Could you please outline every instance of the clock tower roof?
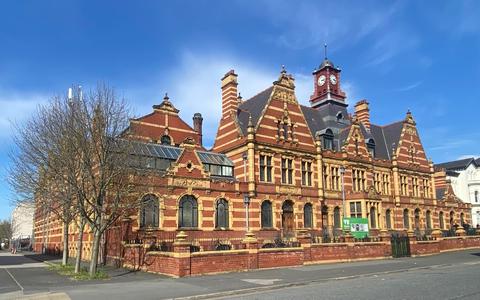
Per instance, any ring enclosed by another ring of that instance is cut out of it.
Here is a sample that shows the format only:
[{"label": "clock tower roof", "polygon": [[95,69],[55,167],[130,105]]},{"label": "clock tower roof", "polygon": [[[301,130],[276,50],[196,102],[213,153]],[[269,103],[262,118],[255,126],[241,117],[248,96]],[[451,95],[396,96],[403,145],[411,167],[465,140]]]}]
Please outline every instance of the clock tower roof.
[{"label": "clock tower roof", "polygon": [[328,67],[335,68],[335,67],[332,61],[326,58],[325,58],[319,67],[318,71],[319,70],[320,70],[326,67]]}]

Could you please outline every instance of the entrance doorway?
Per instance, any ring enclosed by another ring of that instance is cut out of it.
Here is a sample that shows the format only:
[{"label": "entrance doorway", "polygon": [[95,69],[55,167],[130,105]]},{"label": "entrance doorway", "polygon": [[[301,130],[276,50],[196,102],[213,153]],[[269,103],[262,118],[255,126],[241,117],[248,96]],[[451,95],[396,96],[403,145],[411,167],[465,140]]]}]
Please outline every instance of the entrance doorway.
[{"label": "entrance doorway", "polygon": [[285,200],[282,206],[282,227],[283,233],[285,237],[293,236],[294,226],[293,204],[291,200]]}]

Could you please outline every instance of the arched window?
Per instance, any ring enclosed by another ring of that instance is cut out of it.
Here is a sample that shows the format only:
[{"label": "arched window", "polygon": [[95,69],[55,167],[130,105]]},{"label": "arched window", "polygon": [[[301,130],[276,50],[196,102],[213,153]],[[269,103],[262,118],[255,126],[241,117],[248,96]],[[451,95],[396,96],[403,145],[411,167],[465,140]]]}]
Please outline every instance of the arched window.
[{"label": "arched window", "polygon": [[417,207],[417,209],[415,209],[414,214],[415,228],[417,231],[420,227],[420,211]]},{"label": "arched window", "polygon": [[441,212],[439,214],[439,223],[440,229],[443,229],[441,230],[445,229],[444,220],[444,214],[445,213]]},{"label": "arched window", "polygon": [[216,203],[215,218],[215,227],[218,229],[222,229],[229,228],[229,217],[228,206],[228,202],[227,200],[222,198],[223,199],[219,199]]},{"label": "arched window", "polygon": [[337,228],[341,228],[340,210],[340,208],[339,207],[335,207],[334,210],[334,228],[339,229]]},{"label": "arched window", "polygon": [[465,225],[464,218],[464,213],[461,213],[460,216],[460,225],[463,226]]},{"label": "arched window", "polygon": [[331,129],[327,129],[323,135],[322,134],[323,149],[333,150],[333,132]]},{"label": "arched window", "polygon": [[271,228],[273,227],[272,216],[272,205],[270,201],[267,200],[263,202],[261,206],[261,224],[262,228]]},{"label": "arched window", "polygon": [[387,229],[391,229],[392,228],[391,219],[391,211],[392,210],[388,209],[387,208],[385,216],[386,220],[386,227]]},{"label": "arched window", "polygon": [[373,139],[369,139],[366,144],[369,152],[373,159],[375,156],[375,141]]},{"label": "arched window", "polygon": [[304,205],[304,228],[312,228],[313,226],[313,213],[312,204],[308,203]]},{"label": "arched window", "polygon": [[179,205],[179,228],[194,228],[198,227],[198,208],[197,201],[195,197],[191,195],[186,195],[181,198]]},{"label": "arched window", "polygon": [[477,192],[476,190],[474,193],[474,197],[476,204],[478,202],[479,194],[478,190]]},{"label": "arched window", "polygon": [[161,144],[164,145],[171,145],[171,140],[170,136],[166,135],[163,135],[161,138]]},{"label": "arched window", "polygon": [[452,210],[450,213],[449,225],[450,223],[450,228],[452,228],[454,224],[454,213]]},{"label": "arched window", "polygon": [[403,214],[403,225],[405,229],[409,229],[409,213],[408,209],[404,209]]},{"label": "arched window", "polygon": [[426,227],[427,229],[431,229],[432,228],[431,217],[431,212],[428,210],[426,213]]},{"label": "arched window", "polygon": [[371,207],[370,210],[370,222],[371,228],[377,228],[376,219],[376,211],[375,207]]},{"label": "arched window", "polygon": [[141,213],[140,223],[140,227],[158,227],[159,221],[159,210],[158,199],[156,196],[152,195],[147,195],[142,198]]}]

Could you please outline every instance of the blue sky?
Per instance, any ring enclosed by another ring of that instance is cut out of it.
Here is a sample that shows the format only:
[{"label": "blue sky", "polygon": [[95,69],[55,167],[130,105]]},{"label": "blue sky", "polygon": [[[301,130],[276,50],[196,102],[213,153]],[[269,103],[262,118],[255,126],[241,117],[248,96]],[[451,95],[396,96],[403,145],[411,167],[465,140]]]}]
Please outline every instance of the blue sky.
[{"label": "blue sky", "polygon": [[166,91],[188,123],[197,110],[204,115],[204,142],[211,146],[220,114],[220,77],[233,67],[239,75],[239,89],[245,99],[252,96],[276,80],[282,64],[295,76],[299,101],[306,104],[313,87],[311,72],[323,60],[323,43],[329,43],[329,58],[342,69],[342,83],[351,104],[365,98],[370,102],[372,122],[383,125],[403,118],[409,108],[416,120],[428,156],[438,163],[466,156],[480,156],[480,132],[477,118],[480,105],[480,1],[192,1],[45,1],[13,1],[0,3],[0,169],[0,219],[9,217],[11,193],[5,181],[8,158],[7,153],[12,149],[10,121],[20,122],[30,115],[38,104],[76,84],[89,88],[102,81],[116,88],[117,92],[128,100],[137,116],[149,112],[152,105],[160,103]]}]

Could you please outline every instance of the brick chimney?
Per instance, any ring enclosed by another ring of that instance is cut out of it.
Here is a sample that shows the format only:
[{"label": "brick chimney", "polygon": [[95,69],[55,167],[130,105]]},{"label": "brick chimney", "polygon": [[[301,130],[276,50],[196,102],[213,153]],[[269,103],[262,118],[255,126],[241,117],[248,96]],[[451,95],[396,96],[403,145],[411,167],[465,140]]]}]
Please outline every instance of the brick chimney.
[{"label": "brick chimney", "polygon": [[366,130],[370,132],[370,120],[369,105],[368,101],[364,99],[360,101],[355,104],[355,113],[359,122],[363,124],[366,129]]},{"label": "brick chimney", "polygon": [[233,70],[228,71],[221,80],[222,98],[222,120],[230,116],[230,112],[235,111],[238,107],[238,97],[237,84],[238,86],[237,79],[238,75]]},{"label": "brick chimney", "polygon": [[202,145],[202,128],[203,118],[201,114],[199,113],[195,113],[193,117],[193,126],[194,130],[198,133],[199,137],[199,141],[198,142],[201,147]]}]

